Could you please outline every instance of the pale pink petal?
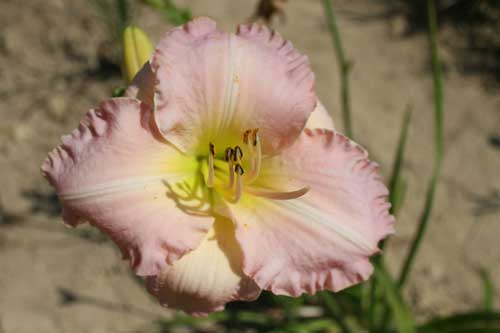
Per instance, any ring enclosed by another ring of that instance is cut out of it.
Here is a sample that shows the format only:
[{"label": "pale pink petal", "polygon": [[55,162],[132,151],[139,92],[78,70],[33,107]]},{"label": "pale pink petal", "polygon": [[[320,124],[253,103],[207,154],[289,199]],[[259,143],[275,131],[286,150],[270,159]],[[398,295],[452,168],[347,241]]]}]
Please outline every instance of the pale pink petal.
[{"label": "pale pink petal", "polygon": [[245,193],[240,203],[231,206],[233,218],[237,224],[236,237],[242,248],[244,256],[244,272],[262,288],[270,290],[274,293],[297,296],[304,292],[313,293],[322,289],[337,291],[367,279],[373,270],[368,258],[378,251],[377,243],[393,231],[394,218],[387,212],[390,206],[386,199],[388,192],[378,175],[376,164],[369,161],[364,150],[340,134],[327,130],[305,130],[294,145],[282,152],[280,156],[265,160],[262,167],[262,174],[256,185],[271,190],[291,190],[307,186],[310,190],[300,198],[289,200],[272,200],[258,197]]},{"label": "pale pink petal", "polygon": [[160,42],[152,57],[151,68],[157,79],[155,102],[157,123],[165,138],[184,151],[208,150],[208,141],[224,147],[240,143],[245,129],[259,128],[264,154],[271,154],[291,144],[300,133],[316,104],[314,89],[314,77],[307,58],[296,51],[290,42],[286,41],[277,33],[259,25],[241,25],[235,35],[219,31],[215,22],[208,18],[202,17],[189,22],[184,26],[171,30]]},{"label": "pale pink petal", "polygon": [[230,220],[221,218],[216,220],[212,228],[198,248],[166,268],[157,276],[147,278],[148,290],[159,299],[162,305],[182,310],[190,314],[199,316],[206,315],[211,312],[223,310],[225,304],[231,301],[240,300],[253,300],[257,298],[261,290],[254,282],[242,273],[242,257],[241,250],[234,237],[234,226]]},{"label": "pale pink petal", "polygon": [[147,62],[139,71],[130,84],[125,93],[125,97],[130,97],[138,99],[152,108],[154,107],[154,97],[155,81],[155,77],[151,69],[149,62]]},{"label": "pale pink petal", "polygon": [[64,208],[63,220],[72,227],[87,220],[110,236],[119,246],[125,258],[130,259],[132,266],[139,275],[155,275],[163,267],[197,246],[213,223],[213,217],[200,216],[201,206],[191,210],[180,204],[176,182],[185,179],[193,179],[195,162],[183,156],[160,136],[155,129],[150,107],[134,99],[128,98],[106,100],[99,108],[88,113],[87,117],[71,135],[63,136],[61,145],[52,152],[42,166],[43,173],[55,188]]},{"label": "pale pink petal", "polygon": [[318,100],[316,107],[309,118],[305,126],[307,128],[313,129],[318,128],[333,130],[335,130],[333,119],[322,103]]}]

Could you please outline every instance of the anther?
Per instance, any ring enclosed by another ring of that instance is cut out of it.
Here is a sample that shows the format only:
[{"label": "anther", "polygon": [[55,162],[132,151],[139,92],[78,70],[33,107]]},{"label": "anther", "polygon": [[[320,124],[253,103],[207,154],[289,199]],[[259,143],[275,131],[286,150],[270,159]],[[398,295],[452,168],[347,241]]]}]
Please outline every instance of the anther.
[{"label": "anther", "polygon": [[209,142],[209,146],[210,154],[214,156],[216,155],[215,147],[214,144],[210,143]]},{"label": "anther", "polygon": [[251,155],[251,169],[247,176],[246,183],[250,183],[257,179],[260,172],[262,159],[262,155],[260,139],[258,133],[259,129],[257,128],[252,130],[252,144],[247,144]]},{"label": "anther", "polygon": [[215,151],[215,147],[210,141],[209,145],[208,164],[208,171],[207,184],[206,182],[207,187],[213,187],[214,179],[214,163]]},{"label": "anther", "polygon": [[253,145],[256,146],[259,142],[259,138],[258,133],[259,129],[257,128],[253,130]]},{"label": "anther", "polygon": [[246,144],[248,144],[248,138],[252,131],[252,130],[249,129],[245,131],[243,135],[243,142]]},{"label": "anther", "polygon": [[235,167],[235,171],[239,176],[240,174],[240,176],[244,174],[244,170],[240,164],[236,164]]},{"label": "anther", "polygon": [[239,146],[235,146],[233,156],[233,161],[235,162],[239,162],[243,157],[243,153],[240,147]]},{"label": "anther", "polygon": [[254,155],[255,155],[254,151],[254,147],[253,142],[251,144],[250,141],[255,141],[250,137],[253,131],[250,129],[248,129],[244,132],[243,137],[243,142],[247,145],[248,153],[250,156],[250,173],[252,173],[252,171],[255,167],[255,162]]},{"label": "anther", "polygon": [[231,160],[234,153],[233,149],[229,147],[225,150],[225,158],[226,162],[229,162]]}]

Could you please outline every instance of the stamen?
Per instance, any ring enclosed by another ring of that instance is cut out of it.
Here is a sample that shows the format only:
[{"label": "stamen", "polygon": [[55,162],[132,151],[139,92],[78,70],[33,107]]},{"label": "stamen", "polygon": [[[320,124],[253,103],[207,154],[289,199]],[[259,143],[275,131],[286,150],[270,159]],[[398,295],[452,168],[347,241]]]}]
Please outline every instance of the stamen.
[{"label": "stamen", "polygon": [[235,146],[233,153],[233,161],[236,163],[240,161],[241,161],[242,157],[243,157],[243,153],[240,147],[239,146]]},{"label": "stamen", "polygon": [[234,151],[232,148],[228,147],[225,151],[225,159],[228,164],[229,181],[228,188],[231,189],[233,188],[235,176],[234,178],[234,172],[233,159]]},{"label": "stamen", "polygon": [[257,128],[253,130],[253,145],[256,146],[258,144],[259,140],[258,133],[259,129]]},{"label": "stamen", "polygon": [[257,196],[263,197],[276,200],[288,200],[298,198],[304,195],[309,191],[309,187],[305,187],[294,191],[286,192],[272,191],[252,188],[247,186],[246,190],[247,192]]},{"label": "stamen", "polygon": [[246,182],[250,183],[256,180],[260,172],[262,159],[262,155],[260,139],[258,133],[259,129],[254,129],[252,132],[252,142],[248,144],[249,150],[251,155],[251,170],[248,175]]},{"label": "stamen", "polygon": [[234,190],[233,197],[228,200],[232,203],[236,203],[241,199],[242,193],[242,176],[244,173],[244,171],[240,164],[236,164],[234,168],[234,172],[236,175],[236,185]]},{"label": "stamen", "polygon": [[215,146],[211,143],[209,143],[208,165],[208,171],[207,184],[206,184],[209,188],[213,187],[214,181],[214,158],[216,153],[215,148]]},{"label": "stamen", "polygon": [[251,134],[252,130],[249,129],[245,131],[243,135],[243,142],[246,144],[248,144],[249,141],[248,140],[249,135]]},{"label": "stamen", "polygon": [[240,176],[244,174],[244,170],[240,164],[236,164],[235,168],[235,172],[237,175],[241,175]]},{"label": "stamen", "polygon": [[233,149],[229,147],[225,150],[225,158],[226,162],[230,162],[234,153]]},{"label": "stamen", "polygon": [[209,146],[210,154],[214,156],[216,155],[216,152],[214,144],[210,143],[209,142]]},{"label": "stamen", "polygon": [[247,129],[243,134],[243,141],[247,146],[248,151],[250,158],[250,173],[254,168],[254,148],[252,144],[250,143],[249,136],[251,135],[252,131],[253,130]]}]

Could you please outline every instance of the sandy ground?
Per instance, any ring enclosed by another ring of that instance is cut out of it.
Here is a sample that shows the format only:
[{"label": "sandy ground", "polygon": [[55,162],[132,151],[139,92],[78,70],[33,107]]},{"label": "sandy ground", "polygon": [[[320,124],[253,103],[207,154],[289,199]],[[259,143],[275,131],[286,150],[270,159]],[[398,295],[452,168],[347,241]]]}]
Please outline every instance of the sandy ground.
[{"label": "sandy ground", "polygon": [[[88,109],[110,94],[111,89],[120,83],[119,76],[97,75],[96,48],[107,36],[86,0],[30,0],[21,6],[17,0],[1,0],[0,5],[0,201],[0,332],[107,332],[148,330],[152,319],[172,314],[156,304],[131,277],[127,263],[122,262],[116,248],[87,226],[77,230],[68,230],[61,224],[55,197],[38,170],[47,152],[57,144],[61,135],[69,132]],[[500,253],[498,244],[500,210],[488,206],[500,189],[500,150],[489,142],[489,136],[500,132],[500,96],[495,95],[496,87],[487,89],[480,77],[459,72],[448,49],[441,52],[447,61],[445,81],[446,115],[445,128],[446,150],[442,180],[438,192],[435,212],[408,288],[408,297],[420,317],[475,308],[480,302],[480,284],[477,271],[480,267],[489,268],[494,281],[500,281]],[[391,239],[387,254],[391,269],[396,270],[407,248],[423,205],[423,198],[432,163],[432,92],[425,36],[401,37],[403,19],[396,17],[389,21],[378,16],[384,9],[382,5],[363,0],[335,2],[346,50],[354,65],[352,76],[352,99],[356,139],[368,148],[373,158],[380,162],[383,175],[388,177],[404,108],[409,104],[414,109],[405,172],[410,185],[406,201],[397,223],[397,234]],[[317,75],[317,92],[339,126],[341,122],[338,89],[338,74],[328,32],[325,26],[319,1],[294,0],[287,7],[287,22],[275,26],[304,53],[309,56]],[[209,15],[219,20],[222,26],[232,30],[237,23],[246,20],[253,11],[255,0],[185,0],[195,15]],[[146,28],[155,39],[165,27],[159,17],[146,11],[140,13],[138,23]],[[82,297],[81,302],[73,302],[68,290]]]}]

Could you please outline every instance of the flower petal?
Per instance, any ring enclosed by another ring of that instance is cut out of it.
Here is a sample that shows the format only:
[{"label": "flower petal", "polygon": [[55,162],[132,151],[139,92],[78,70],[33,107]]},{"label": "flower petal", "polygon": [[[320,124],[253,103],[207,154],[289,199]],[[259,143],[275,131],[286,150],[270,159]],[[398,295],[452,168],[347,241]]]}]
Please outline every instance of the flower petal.
[{"label": "flower petal", "polygon": [[256,186],[272,190],[288,190],[309,187],[309,191],[300,198],[280,201],[258,197],[245,193],[240,203],[231,207],[233,218],[237,224],[236,237],[242,248],[244,256],[244,272],[262,288],[270,290],[274,293],[297,296],[304,292],[313,293],[322,289],[337,291],[367,279],[374,269],[367,258],[378,251],[377,244],[381,239],[393,232],[394,219],[388,212],[390,205],[386,200],[388,192],[378,176],[376,164],[369,161],[364,150],[340,134],[327,130],[305,130],[295,144],[278,156],[263,161],[262,174]]},{"label": "flower petal", "polygon": [[208,150],[208,142],[225,146],[240,143],[245,129],[260,128],[264,154],[272,154],[291,144],[299,134],[316,104],[314,89],[314,78],[307,57],[301,55],[277,33],[257,24],[240,26],[236,34],[225,33],[218,30],[215,22],[208,18],[202,17],[193,20],[181,27],[171,30],[160,42],[151,60],[151,68],[157,79],[155,102],[157,123],[165,138],[184,151],[201,149]]},{"label": "flower petal", "polygon": [[333,119],[322,103],[318,100],[316,107],[309,118],[307,122],[305,127],[311,129],[320,128],[324,129],[335,130]]},{"label": "flower petal", "polygon": [[137,98],[142,102],[146,104],[151,108],[154,108],[154,91],[155,77],[151,69],[149,62],[147,62],[139,71],[134,78],[127,89],[125,93],[125,97]]},{"label": "flower petal", "polygon": [[173,187],[175,182],[186,177],[193,179],[195,162],[185,157],[158,135],[152,120],[151,108],[131,98],[120,98],[106,101],[96,110],[92,110],[87,114],[87,118],[71,135],[63,136],[61,145],[52,152],[42,166],[43,173],[55,188],[64,208],[63,220],[72,227],[87,220],[107,234],[118,244],[125,258],[130,259],[131,265],[139,275],[150,275],[158,273],[161,268],[197,246],[213,223],[213,218],[194,214],[202,210],[201,206],[191,210],[181,205]]},{"label": "flower petal", "polygon": [[166,268],[157,276],[147,278],[148,290],[159,299],[162,305],[182,310],[193,315],[205,315],[211,312],[223,310],[224,306],[227,302],[238,300],[255,300],[259,295],[261,290],[254,282],[243,274],[241,266],[242,262],[241,250],[234,237],[234,227],[230,220],[220,218],[215,221],[214,225],[198,248]]}]

